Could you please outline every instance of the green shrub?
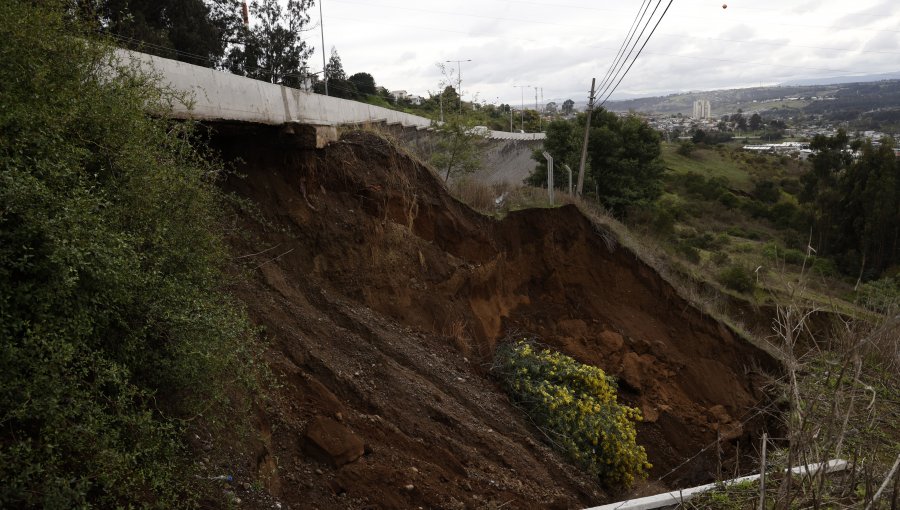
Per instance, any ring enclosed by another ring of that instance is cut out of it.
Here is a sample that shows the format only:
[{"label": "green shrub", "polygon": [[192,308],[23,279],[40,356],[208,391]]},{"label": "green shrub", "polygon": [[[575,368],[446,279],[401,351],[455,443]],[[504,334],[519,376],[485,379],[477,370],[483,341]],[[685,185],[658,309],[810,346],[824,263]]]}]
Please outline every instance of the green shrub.
[{"label": "green shrub", "polygon": [[816,257],[813,260],[811,268],[814,273],[828,277],[836,277],[839,273],[836,264],[828,258]]},{"label": "green shrub", "polygon": [[687,243],[682,241],[674,243],[674,248],[677,254],[678,254],[690,262],[697,264],[701,261],[701,257],[699,249]]},{"label": "green shrub", "polygon": [[582,364],[563,354],[546,349],[539,349],[527,341],[502,343],[498,348],[492,372],[497,376],[511,397],[552,440],[557,447],[609,487],[622,488],[630,486],[637,477],[645,477],[650,468],[644,448],[636,444],[635,422],[642,420],[639,410],[618,404],[615,381],[597,367]]},{"label": "green shrub", "polygon": [[744,293],[751,293],[755,288],[755,277],[752,271],[740,265],[732,265],[718,273],[717,280],[727,288]]},{"label": "green shrub", "polygon": [[182,437],[185,420],[224,401],[223,382],[244,376],[256,358],[248,341],[248,321],[238,305],[222,292],[227,251],[222,239],[223,201],[214,180],[219,173],[194,146],[192,125],[147,116],[145,108],[164,113],[170,97],[142,75],[126,70],[114,78],[109,48],[91,41],[89,32],[79,32],[64,19],[65,2],[0,2],[0,209],[0,481],[0,508],[179,507],[191,505],[196,478],[190,474]]},{"label": "green shrub", "polygon": [[719,266],[722,266],[730,262],[730,258],[728,254],[724,252],[718,251],[712,252],[711,258],[712,262]]},{"label": "green shrub", "polygon": [[694,143],[690,141],[686,140],[680,143],[676,152],[681,155],[686,157],[690,157],[694,151],[696,147]]},{"label": "green shrub", "polygon": [[863,306],[882,313],[886,313],[893,308],[900,307],[900,277],[885,277],[861,285],[857,293],[858,300]]}]

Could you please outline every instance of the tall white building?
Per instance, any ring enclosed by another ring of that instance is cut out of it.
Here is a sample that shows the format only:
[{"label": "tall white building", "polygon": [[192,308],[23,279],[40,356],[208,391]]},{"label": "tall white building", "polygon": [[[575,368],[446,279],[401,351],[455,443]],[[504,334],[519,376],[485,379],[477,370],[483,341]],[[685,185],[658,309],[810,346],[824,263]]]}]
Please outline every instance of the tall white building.
[{"label": "tall white building", "polygon": [[698,100],[693,103],[693,112],[692,117],[698,119],[709,119],[711,116],[711,109],[710,104],[708,100]]}]

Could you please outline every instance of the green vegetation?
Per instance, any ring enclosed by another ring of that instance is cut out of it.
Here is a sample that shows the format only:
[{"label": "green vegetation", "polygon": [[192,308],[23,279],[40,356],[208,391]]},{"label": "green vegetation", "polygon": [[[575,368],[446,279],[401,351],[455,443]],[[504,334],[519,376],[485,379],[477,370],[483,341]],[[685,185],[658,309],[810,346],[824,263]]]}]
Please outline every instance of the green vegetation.
[{"label": "green vegetation", "polygon": [[[658,134],[639,118],[631,116],[622,118],[601,109],[592,115],[588,146],[589,165],[585,168],[584,188],[586,196],[593,197],[617,215],[623,215],[628,207],[646,205],[661,195],[663,166],[660,157],[660,140]],[[549,124],[543,150],[536,150],[533,156],[538,165],[525,181],[530,185],[541,186],[547,182],[546,162],[542,153],[544,149],[551,154],[557,167],[567,164],[575,171],[579,168],[581,149],[583,144],[585,119],[582,115],[575,119],[554,121]],[[565,188],[565,172],[555,172],[554,187]]]},{"label": "green vegetation", "polygon": [[439,173],[444,175],[444,181],[448,182],[451,176],[458,177],[475,172],[481,164],[478,142],[484,138],[487,133],[481,131],[463,116],[454,112],[447,116],[443,124],[434,123],[434,131],[436,135],[436,140],[431,157],[431,162]]},{"label": "green vegetation", "polygon": [[726,179],[732,188],[749,191],[752,186],[752,179],[749,173],[741,168],[730,156],[727,150],[698,150],[703,148],[695,148],[688,157],[680,153],[681,144],[663,144],[662,153],[667,169],[676,174],[682,174],[693,173],[701,175],[707,178],[718,177]]},{"label": "green vegetation", "polygon": [[644,477],[650,468],[644,448],[636,444],[635,422],[642,420],[639,410],[618,404],[615,381],[597,367],[582,364],[567,356],[547,349],[539,349],[529,342],[521,341],[504,343],[497,350],[492,372],[498,377],[516,404],[520,405],[532,420],[559,449],[609,487],[622,488],[630,486],[637,477]]},{"label": "green vegetation", "polygon": [[253,380],[252,369],[256,359],[247,319],[239,306],[224,292],[227,252],[222,237],[223,197],[214,183],[220,171],[196,145],[193,125],[145,115],[146,108],[162,113],[175,97],[159,89],[145,76],[124,68],[114,77],[110,51],[64,17],[64,2],[29,2],[15,0],[0,5],[0,233],[0,508],[47,508],[148,506],[163,508],[191,506],[197,497],[182,438],[189,420],[209,420],[226,403],[225,390]]}]

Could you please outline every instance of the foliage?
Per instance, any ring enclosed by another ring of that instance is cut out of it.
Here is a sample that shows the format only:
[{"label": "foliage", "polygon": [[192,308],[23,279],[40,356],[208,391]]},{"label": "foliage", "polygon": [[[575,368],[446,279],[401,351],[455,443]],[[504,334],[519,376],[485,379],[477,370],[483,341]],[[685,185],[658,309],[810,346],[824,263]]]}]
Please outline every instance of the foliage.
[{"label": "foliage", "polygon": [[232,45],[227,57],[226,66],[231,72],[256,79],[293,87],[300,87],[303,81],[305,64],[313,51],[302,38],[302,32],[309,22],[308,10],[313,4],[313,0],[289,0],[284,5],[277,0],[253,0],[249,6],[250,12],[258,22],[250,27],[241,26],[236,35],[236,44]]},{"label": "foliage", "polygon": [[561,110],[562,113],[567,116],[572,114],[574,111],[574,100],[568,99],[562,103]]},{"label": "foliage", "polygon": [[353,83],[360,94],[369,95],[373,95],[377,93],[375,81],[371,74],[364,72],[360,72],[352,75],[348,78],[349,82]]},{"label": "foliage", "polygon": [[538,349],[528,341],[503,343],[498,349],[493,370],[513,399],[552,440],[556,446],[608,486],[619,488],[631,486],[636,477],[645,477],[650,468],[644,448],[636,444],[635,422],[642,420],[639,410],[617,403],[616,382],[599,368],[579,363],[570,357],[547,349]]},{"label": "foliage", "polygon": [[893,308],[900,307],[900,276],[886,277],[866,283],[860,286],[858,293],[858,298],[861,304],[869,308],[882,313],[886,313]]},{"label": "foliage", "polygon": [[[660,141],[658,133],[636,116],[621,118],[614,114],[601,109],[592,115],[588,145],[589,165],[586,169],[585,190],[591,191],[602,204],[616,214],[622,215],[630,206],[647,205],[658,197],[662,190],[661,180],[664,169],[660,157]],[[578,170],[584,134],[584,116],[580,115],[575,119],[553,121],[547,127],[544,148],[554,159],[554,165],[562,168],[562,164],[568,164],[574,171]],[[529,184],[539,186],[547,181],[547,171],[543,155],[537,150],[532,157],[539,163],[525,182]],[[554,184],[560,186],[563,172],[558,172],[559,180]]]},{"label": "foliage", "polygon": [[191,506],[193,477],[188,471],[180,436],[186,419],[219,407],[227,381],[246,377],[256,357],[250,352],[248,323],[241,309],[222,291],[227,253],[221,236],[222,198],[214,181],[219,171],[195,147],[193,125],[146,116],[145,107],[161,113],[176,98],[159,90],[145,77],[126,68],[114,75],[110,52],[63,18],[63,2],[0,2],[0,116],[0,481],[0,508],[50,507],[54,508],[148,506],[165,508]]},{"label": "foliage", "polygon": [[693,142],[686,140],[680,143],[677,150],[677,153],[683,156],[687,157],[691,156],[695,148],[695,146]]},{"label": "foliage", "polygon": [[691,141],[695,144],[716,145],[726,143],[732,140],[733,136],[732,134],[719,131],[706,131],[698,128],[692,136]]},{"label": "foliage", "polygon": [[900,192],[900,165],[893,151],[893,141],[887,140],[877,147],[867,141],[860,145],[860,158],[854,160],[845,149],[849,138],[842,130],[835,137],[816,136],[810,147],[819,152],[812,158],[813,168],[801,178],[803,189],[798,197],[813,219],[814,243],[819,253],[832,256],[842,262],[841,268],[844,272],[876,276],[900,258]]},{"label": "foliage", "polygon": [[753,291],[756,285],[753,272],[743,266],[734,264],[721,271],[717,276],[718,281],[727,288],[744,293],[749,293]]},{"label": "foliage", "polygon": [[346,80],[347,76],[342,64],[340,57],[335,47],[332,47],[330,56],[325,68],[325,77],[329,80]]},{"label": "foliage", "polygon": [[92,25],[94,29],[115,36],[117,45],[161,56],[208,67],[216,67],[221,64],[228,42],[240,27],[239,4],[238,0],[91,0],[77,2],[75,9],[78,17]]},{"label": "foliage", "polygon": [[475,172],[481,164],[478,142],[485,138],[485,133],[475,128],[473,122],[456,113],[451,113],[443,123],[435,123],[434,130],[437,139],[432,153],[431,162],[438,171],[444,174],[444,181],[448,182],[451,176],[461,176]]}]

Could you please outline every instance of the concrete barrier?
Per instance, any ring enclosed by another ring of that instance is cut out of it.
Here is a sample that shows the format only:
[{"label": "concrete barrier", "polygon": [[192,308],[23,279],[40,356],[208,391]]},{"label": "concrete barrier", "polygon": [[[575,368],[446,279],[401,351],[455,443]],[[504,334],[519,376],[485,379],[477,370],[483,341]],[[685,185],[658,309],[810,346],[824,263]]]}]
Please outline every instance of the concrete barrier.
[{"label": "concrete barrier", "polygon": [[[211,121],[237,121],[278,125],[288,123],[298,123],[329,126],[372,123],[398,124],[406,128],[428,129],[433,123],[427,118],[360,102],[316,94],[178,61],[127,50],[117,50],[118,57],[125,63],[131,62],[157,74],[165,85],[189,95],[192,105],[174,104],[172,113],[177,117]],[[544,133],[512,133],[492,131],[488,137],[499,139],[535,140],[544,138]]]}]

